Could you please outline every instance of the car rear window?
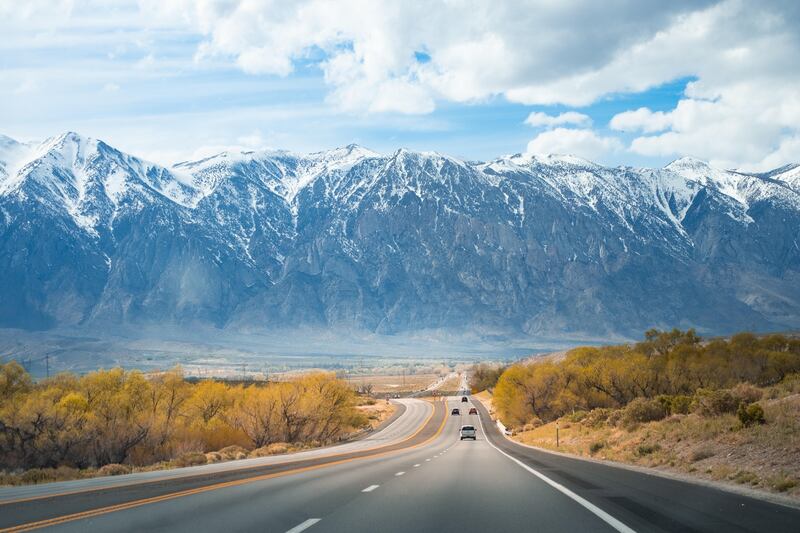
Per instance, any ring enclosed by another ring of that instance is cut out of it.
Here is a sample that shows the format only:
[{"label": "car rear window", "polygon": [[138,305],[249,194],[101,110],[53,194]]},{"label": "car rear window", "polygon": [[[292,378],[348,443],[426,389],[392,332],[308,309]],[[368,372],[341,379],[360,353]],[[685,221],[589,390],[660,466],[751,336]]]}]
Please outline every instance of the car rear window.
[{"label": "car rear window", "polygon": [[473,430],[476,429],[472,426],[464,426],[463,425],[462,430]]}]

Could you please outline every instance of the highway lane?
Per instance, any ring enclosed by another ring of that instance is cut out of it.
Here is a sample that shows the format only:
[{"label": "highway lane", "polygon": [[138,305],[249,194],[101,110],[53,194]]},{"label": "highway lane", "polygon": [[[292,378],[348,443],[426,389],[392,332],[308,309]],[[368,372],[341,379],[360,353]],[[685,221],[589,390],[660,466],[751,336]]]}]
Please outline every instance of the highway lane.
[{"label": "highway lane", "polygon": [[800,509],[772,503],[704,485],[644,473],[599,462],[582,460],[546,452],[517,444],[504,437],[493,424],[484,406],[476,402],[489,441],[496,449],[537,472],[566,487],[637,531],[665,531],[698,532],[703,531],[793,533],[800,532]]},{"label": "highway lane", "polygon": [[[436,433],[428,435],[423,444],[376,456],[185,495],[57,524],[51,529],[70,531],[192,531],[343,532],[374,531],[389,532],[434,531],[452,532],[491,531],[797,531],[800,518],[796,510],[773,505],[708,488],[536,451],[506,441],[495,429],[482,406],[475,403],[482,415],[445,416]],[[459,441],[457,432],[463,423],[478,426],[478,441]],[[446,398],[447,412],[457,406],[465,414],[472,402],[462,403],[459,397]]]},{"label": "highway lane", "polygon": [[[458,440],[458,431],[463,423],[477,423],[477,416],[447,416],[437,437],[425,445],[388,454],[280,477],[261,480],[115,511],[54,525],[52,529],[68,531],[139,531],[143,530],[198,531],[268,531],[285,532],[302,525],[313,531],[518,531],[614,531],[607,524],[569,498],[523,470],[490,447],[482,434],[476,442]],[[447,407],[469,408],[458,398],[447,398]]]}]

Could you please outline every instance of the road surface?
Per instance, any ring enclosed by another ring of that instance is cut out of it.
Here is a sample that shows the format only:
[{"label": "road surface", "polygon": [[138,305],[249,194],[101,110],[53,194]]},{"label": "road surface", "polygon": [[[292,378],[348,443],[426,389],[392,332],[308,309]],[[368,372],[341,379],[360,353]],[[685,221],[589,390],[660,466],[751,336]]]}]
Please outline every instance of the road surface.
[{"label": "road surface", "polygon": [[[432,404],[421,400],[403,400],[406,411],[385,430],[362,441],[330,449],[272,459],[270,464],[229,463],[209,472],[185,469],[192,475],[144,480],[129,478],[120,486],[108,486],[108,479],[93,486],[62,484],[45,492],[22,493],[10,488],[0,492],[0,528],[45,526],[60,531],[175,531],[360,532],[580,531],[771,531],[800,531],[800,511],[701,486],[545,453],[513,444],[499,434],[478,402],[480,416],[466,414],[472,402],[462,403],[459,396]],[[458,431],[463,423],[478,427],[478,441],[459,441]],[[463,415],[450,416],[453,406],[462,410]],[[72,489],[85,491],[57,496]]]}]

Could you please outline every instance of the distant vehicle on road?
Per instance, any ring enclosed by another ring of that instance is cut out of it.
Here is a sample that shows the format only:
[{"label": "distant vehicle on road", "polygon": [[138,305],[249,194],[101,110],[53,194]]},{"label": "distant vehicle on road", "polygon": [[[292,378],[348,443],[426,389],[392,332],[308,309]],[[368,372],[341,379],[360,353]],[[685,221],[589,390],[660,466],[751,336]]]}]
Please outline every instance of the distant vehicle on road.
[{"label": "distant vehicle on road", "polygon": [[460,440],[470,439],[477,440],[476,430],[474,426],[468,425],[463,425],[460,430]]},{"label": "distant vehicle on road", "polygon": [[468,398],[466,396],[462,396],[461,401],[463,403],[468,402]]},{"label": "distant vehicle on road", "polygon": [[460,410],[457,408],[453,408],[451,412],[451,415],[460,415]]},{"label": "distant vehicle on road", "polygon": [[477,415],[478,413],[476,408],[474,407],[473,407],[469,409],[469,414],[472,415]]}]

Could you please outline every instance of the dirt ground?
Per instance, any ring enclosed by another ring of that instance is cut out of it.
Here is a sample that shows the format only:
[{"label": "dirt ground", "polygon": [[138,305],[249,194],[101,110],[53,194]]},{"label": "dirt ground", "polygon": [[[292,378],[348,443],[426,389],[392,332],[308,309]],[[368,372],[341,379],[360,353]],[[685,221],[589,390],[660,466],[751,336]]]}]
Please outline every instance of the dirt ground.
[{"label": "dirt ground", "polygon": [[365,413],[369,420],[370,426],[374,429],[393,415],[396,410],[396,406],[395,405],[384,400],[376,400],[374,404],[370,405],[367,404],[358,406],[358,409]]},{"label": "dirt ground", "polygon": [[372,384],[372,392],[378,394],[382,393],[407,392],[422,390],[439,379],[439,374],[430,374],[384,375],[377,375],[355,376],[346,378],[347,382],[352,386],[356,388],[366,385]]}]

